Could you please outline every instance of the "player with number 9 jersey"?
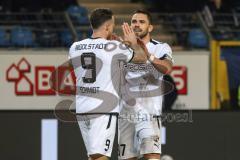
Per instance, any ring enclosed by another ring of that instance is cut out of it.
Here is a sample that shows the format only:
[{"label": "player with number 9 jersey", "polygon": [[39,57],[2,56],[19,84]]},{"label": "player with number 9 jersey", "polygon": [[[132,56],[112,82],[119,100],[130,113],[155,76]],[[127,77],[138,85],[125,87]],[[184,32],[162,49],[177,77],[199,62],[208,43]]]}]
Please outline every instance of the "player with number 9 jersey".
[{"label": "player with number 9 jersey", "polygon": [[[133,56],[133,51],[118,41],[113,41],[107,40],[103,38],[90,38],[77,42],[76,42],[71,46],[69,54],[72,60],[73,65],[76,78],[77,93],[76,96],[76,113],[98,113],[119,112],[118,103],[118,93],[117,93],[119,85],[120,73],[119,63],[122,61],[127,62],[131,60]],[[104,103],[104,105],[100,104]]]},{"label": "player with number 9 jersey", "polygon": [[[116,129],[117,117],[113,114],[119,112],[119,91],[121,71],[120,68],[120,62],[137,61],[142,62],[146,60],[145,52],[138,46],[136,37],[133,31],[127,23],[123,25],[124,38],[127,40],[136,53],[133,55],[133,50],[117,40],[108,40],[112,35],[114,24],[114,17],[112,11],[109,9],[98,8],[93,11],[90,16],[90,20],[93,31],[92,38],[89,38],[73,43],[70,49],[69,54],[74,70],[76,78],[76,85],[77,89],[76,98],[76,106],[77,118],[80,129],[86,148],[88,156],[91,160],[105,160],[112,156],[111,155]],[[94,117],[90,116],[94,114]]]}]

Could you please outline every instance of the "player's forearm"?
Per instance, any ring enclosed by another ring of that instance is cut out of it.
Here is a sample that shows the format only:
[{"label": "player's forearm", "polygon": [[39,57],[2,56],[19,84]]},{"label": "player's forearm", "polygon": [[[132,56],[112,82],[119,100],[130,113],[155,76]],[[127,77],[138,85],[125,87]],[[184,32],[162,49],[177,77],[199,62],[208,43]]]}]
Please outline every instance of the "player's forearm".
[{"label": "player's forearm", "polygon": [[140,45],[136,44],[132,45],[131,46],[131,47],[134,51],[134,57],[132,61],[135,63],[145,63],[147,60],[147,55],[144,50]]},{"label": "player's forearm", "polygon": [[155,57],[153,61],[151,61],[152,65],[156,68],[155,69],[163,74],[168,74],[172,71],[172,67],[173,65],[171,61],[166,59],[162,60],[159,59]]}]

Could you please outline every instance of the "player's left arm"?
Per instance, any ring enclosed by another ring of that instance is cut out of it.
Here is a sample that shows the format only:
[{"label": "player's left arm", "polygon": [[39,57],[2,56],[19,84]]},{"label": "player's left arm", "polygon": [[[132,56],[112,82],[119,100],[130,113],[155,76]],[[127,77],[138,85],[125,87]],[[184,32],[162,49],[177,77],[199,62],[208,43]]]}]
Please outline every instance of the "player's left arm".
[{"label": "player's left arm", "polygon": [[153,54],[149,53],[148,60],[152,63],[156,70],[157,70],[163,74],[169,74],[172,70],[173,64],[172,51],[169,45],[168,44],[164,44],[163,48],[157,48],[156,52],[161,52],[159,53]]}]

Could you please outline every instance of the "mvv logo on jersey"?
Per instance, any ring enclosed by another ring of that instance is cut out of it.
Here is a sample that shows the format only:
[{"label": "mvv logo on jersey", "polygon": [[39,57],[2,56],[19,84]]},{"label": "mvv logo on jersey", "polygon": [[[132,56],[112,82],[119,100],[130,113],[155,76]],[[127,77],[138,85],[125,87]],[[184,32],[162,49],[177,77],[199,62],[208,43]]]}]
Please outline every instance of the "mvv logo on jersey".
[{"label": "mvv logo on jersey", "polygon": [[[20,95],[56,95],[55,89],[56,90],[57,90],[59,94],[74,94],[76,90],[75,85],[75,76],[73,72],[72,68],[71,68],[67,66],[60,66],[57,71],[59,71],[57,73],[53,75],[52,74],[53,70],[54,72],[56,68],[55,66],[47,66],[39,65],[35,66],[33,71],[31,64],[24,58],[22,58],[17,64],[13,63],[14,64],[10,65],[6,72],[6,80],[9,82],[14,83],[14,86],[15,94],[19,96]],[[34,74],[34,79],[32,82],[29,77],[30,74]],[[50,84],[50,77],[54,79],[52,82],[55,84]],[[55,90],[52,89],[54,88]]]}]

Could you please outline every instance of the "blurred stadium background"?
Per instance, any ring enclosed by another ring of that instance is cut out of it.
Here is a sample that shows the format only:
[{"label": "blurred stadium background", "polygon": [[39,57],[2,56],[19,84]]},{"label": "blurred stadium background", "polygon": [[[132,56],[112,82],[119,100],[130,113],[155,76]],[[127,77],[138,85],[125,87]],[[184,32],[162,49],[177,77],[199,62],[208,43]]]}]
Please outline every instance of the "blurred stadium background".
[{"label": "blurred stadium background", "polygon": [[[0,7],[0,120],[1,127],[0,136],[0,159],[7,160],[21,159],[26,160],[87,160],[85,150],[77,124],[58,121],[54,115],[54,108],[59,101],[68,97],[52,91],[49,84],[50,73],[67,60],[68,48],[73,42],[91,36],[91,30],[89,26],[88,15],[92,9],[99,7],[107,7],[112,9],[116,16],[116,25],[115,33],[121,34],[120,25],[124,22],[130,22],[131,14],[137,9],[146,9],[152,12],[154,29],[152,35],[154,39],[171,44],[175,61],[174,68],[171,74],[176,85],[177,93],[177,99],[171,107],[167,106],[163,109],[166,114],[163,132],[163,155],[170,155],[175,160],[228,160],[239,159],[240,130],[239,126],[240,118],[240,9],[240,2],[236,0],[123,0],[41,0],[34,1],[28,0],[0,0]],[[61,88],[62,77],[59,73],[59,90],[71,92],[72,88]],[[114,151],[112,160],[117,160],[117,150]],[[70,76],[66,82],[70,84],[74,78]]]}]

